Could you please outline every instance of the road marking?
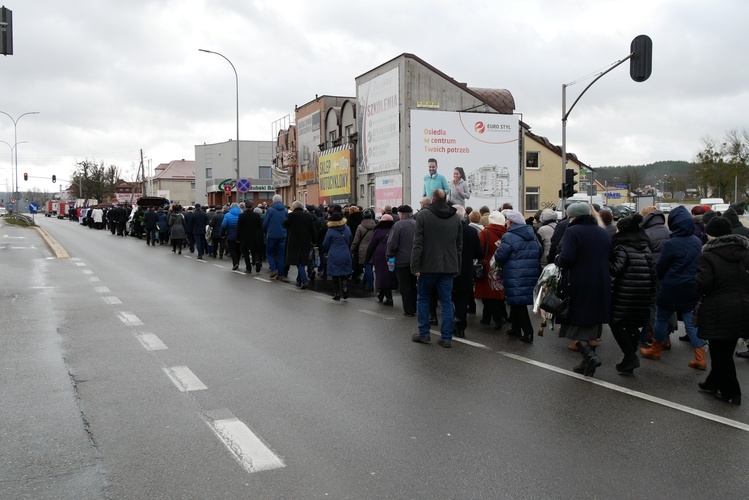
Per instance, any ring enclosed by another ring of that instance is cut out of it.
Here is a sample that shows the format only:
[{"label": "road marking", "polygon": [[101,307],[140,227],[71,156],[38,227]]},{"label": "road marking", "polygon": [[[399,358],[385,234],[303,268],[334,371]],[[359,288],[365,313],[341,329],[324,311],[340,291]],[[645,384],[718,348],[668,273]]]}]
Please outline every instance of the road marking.
[{"label": "road marking", "polygon": [[749,431],[749,424],[733,420],[673,402],[644,393],[623,387],[604,381],[578,374],[566,369],[533,360],[504,351],[496,351],[500,354],[509,358],[539,367],[586,382],[638,398],[699,417],[739,429],[745,431]]},{"label": "road marking", "polygon": [[[483,349],[489,349],[489,347],[485,345],[475,342],[462,338],[453,337],[452,339],[453,341],[461,343],[475,347]],[[439,337],[441,337],[441,332],[434,330],[430,330],[430,333]]]},{"label": "road marking", "polygon": [[379,313],[367,310],[361,310],[357,310],[360,312],[377,317],[384,319],[392,320],[396,318],[392,317]]},{"label": "road marking", "polygon": [[70,260],[74,262],[76,262],[80,261],[80,258],[71,258]]},{"label": "road marking", "polygon": [[19,236],[15,236],[3,235],[3,238],[14,239],[25,239],[25,237]]},{"label": "road marking", "polygon": [[111,305],[122,304],[121,300],[119,299],[115,296],[105,296],[107,297],[102,297],[105,302]]},{"label": "road marking", "polygon": [[127,326],[141,326],[145,324],[135,315],[131,313],[127,312],[119,312],[118,315],[119,319]]},{"label": "road marking", "polygon": [[96,287],[94,288],[96,292],[101,293],[110,293],[110,289],[107,287],[104,286],[100,287]]},{"label": "road marking", "polygon": [[249,473],[271,470],[285,467],[283,460],[279,457],[255,434],[250,430],[248,426],[233,416],[232,418],[209,421],[208,424],[219,439],[227,448],[243,468]]},{"label": "road marking", "polygon": [[218,267],[223,269],[227,268],[225,266],[218,264],[212,264],[213,266]]},{"label": "road marking", "polygon": [[101,281],[100,278],[96,277],[88,277],[89,281],[93,283],[94,282],[99,282]]},{"label": "road marking", "polygon": [[208,389],[187,366],[177,366],[175,367],[164,367],[163,370],[181,392],[187,392]]},{"label": "road marking", "polygon": [[142,333],[135,336],[139,340],[146,350],[165,350],[169,348],[154,334],[150,333]]},{"label": "road marking", "polygon": [[87,275],[91,275],[95,272],[89,269],[83,269],[82,272]]},{"label": "road marking", "polygon": [[86,267],[86,263],[82,262],[76,262],[75,265],[79,267]]},{"label": "road marking", "polygon": [[204,259],[195,259],[199,262],[204,264],[207,263]]},{"label": "road marking", "polygon": [[33,286],[32,289],[56,289],[59,287],[49,286]]},{"label": "road marking", "polygon": [[248,274],[243,271],[237,270],[232,270],[233,274],[234,273],[243,275]]},{"label": "road marking", "polygon": [[257,276],[253,278],[255,279],[264,282],[269,283],[272,281],[269,279],[258,277]]}]

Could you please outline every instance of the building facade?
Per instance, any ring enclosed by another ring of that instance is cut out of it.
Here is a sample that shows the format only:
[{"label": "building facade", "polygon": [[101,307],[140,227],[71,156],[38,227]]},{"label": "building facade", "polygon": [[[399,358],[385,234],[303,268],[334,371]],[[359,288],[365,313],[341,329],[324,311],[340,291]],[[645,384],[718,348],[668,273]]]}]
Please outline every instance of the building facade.
[{"label": "building facade", "polygon": [[196,191],[195,186],[195,161],[182,159],[160,164],[154,170],[154,176],[148,179],[149,185],[149,194],[162,197],[169,199],[172,204],[189,205],[194,205],[196,201],[195,196]]}]

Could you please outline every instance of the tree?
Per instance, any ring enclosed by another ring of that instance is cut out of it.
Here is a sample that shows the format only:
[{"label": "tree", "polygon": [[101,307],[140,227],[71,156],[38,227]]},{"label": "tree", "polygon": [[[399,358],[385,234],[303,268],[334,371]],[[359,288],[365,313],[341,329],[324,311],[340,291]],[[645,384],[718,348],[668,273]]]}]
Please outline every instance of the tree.
[{"label": "tree", "polygon": [[749,172],[747,172],[747,164],[749,160],[749,132],[745,129],[741,132],[734,130],[727,132],[723,142],[719,142],[709,137],[702,138],[703,149],[696,154],[698,165],[696,171],[696,177],[702,192],[711,197],[721,197],[735,201],[734,186],[738,187],[738,191],[746,197],[749,184]]},{"label": "tree", "polygon": [[83,198],[94,198],[100,201],[104,201],[114,196],[116,186],[121,180],[121,174],[120,170],[117,166],[111,165],[105,168],[103,160],[98,166],[94,161],[86,160],[76,163],[77,167],[73,174],[72,184],[77,187]]},{"label": "tree", "polygon": [[45,201],[50,198],[50,195],[42,191],[38,188],[34,187],[27,191],[22,194],[22,199],[27,200],[30,202],[36,202],[40,207],[43,206]]}]

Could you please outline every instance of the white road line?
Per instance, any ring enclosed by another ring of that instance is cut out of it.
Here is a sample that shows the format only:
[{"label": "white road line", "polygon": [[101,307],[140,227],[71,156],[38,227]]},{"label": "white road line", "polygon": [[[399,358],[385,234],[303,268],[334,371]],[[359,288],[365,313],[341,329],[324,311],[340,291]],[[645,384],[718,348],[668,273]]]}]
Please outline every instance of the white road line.
[{"label": "white road line", "polygon": [[396,318],[392,317],[379,313],[367,310],[362,309],[357,311],[383,319],[392,320]]},{"label": "white road line", "polygon": [[259,277],[257,277],[257,276],[253,278],[255,279],[263,282],[270,283],[271,281],[272,280]]},{"label": "white road line", "polygon": [[243,275],[248,274],[243,271],[237,270],[232,270],[233,274],[234,273]]},{"label": "white road line", "polygon": [[44,290],[49,289],[56,289],[59,287],[47,286],[33,286],[32,289],[40,289]]},{"label": "white road line", "polygon": [[[475,347],[485,349],[489,349],[489,347],[485,345],[475,342],[462,338],[453,337],[452,341],[458,342]],[[430,330],[430,333],[439,337],[441,337],[441,332],[434,330]]]},{"label": "white road line", "polygon": [[87,275],[91,275],[95,272],[89,269],[83,269],[82,272]]},{"label": "white road line", "polygon": [[93,283],[94,282],[99,282],[101,281],[100,278],[96,277],[88,277],[89,281]]},{"label": "white road line", "polygon": [[94,288],[97,293],[110,293],[110,289],[107,287],[103,286],[101,287],[96,287]]},{"label": "white road line", "polygon": [[141,326],[145,324],[135,315],[131,313],[127,312],[119,312],[118,315],[119,319],[127,326]]},{"label": "white road line", "polygon": [[163,369],[166,374],[179,390],[183,392],[187,392],[208,389],[187,366],[177,366],[175,367],[164,367]]},{"label": "white road line", "polygon": [[223,269],[227,268],[225,266],[218,264],[212,264],[213,266],[218,267]]},{"label": "white road line", "polygon": [[142,333],[135,336],[139,340],[146,350],[152,351],[153,350],[165,350],[169,348],[154,334],[150,333]]},{"label": "white road line", "polygon": [[79,267],[86,267],[86,264],[83,262],[76,262],[75,265]]},{"label": "white road line", "polygon": [[119,299],[115,296],[105,296],[107,297],[102,297],[105,302],[111,305],[122,304],[121,300]]},{"label": "white road line", "polygon": [[245,470],[249,473],[276,469],[285,467],[283,460],[279,457],[255,434],[250,430],[248,426],[236,418],[227,418],[229,419],[216,420],[208,422],[212,430]]},{"label": "white road line", "polygon": [[76,262],[80,261],[80,258],[71,258],[70,260],[74,262]]},{"label": "white road line", "polygon": [[749,424],[733,420],[706,412],[637,391],[626,388],[590,377],[586,377],[568,370],[503,351],[497,351],[499,354],[516,360],[552,371],[586,382],[638,398],[670,408],[745,431],[749,431]]},{"label": "white road line", "polygon": [[204,264],[208,263],[203,259],[195,259],[199,262]]}]

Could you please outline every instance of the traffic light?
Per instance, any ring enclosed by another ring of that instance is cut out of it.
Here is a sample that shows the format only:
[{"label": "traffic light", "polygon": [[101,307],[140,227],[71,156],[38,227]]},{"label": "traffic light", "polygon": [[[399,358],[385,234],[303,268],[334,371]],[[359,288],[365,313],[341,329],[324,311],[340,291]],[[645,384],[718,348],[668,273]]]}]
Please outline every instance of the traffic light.
[{"label": "traffic light", "polygon": [[3,6],[0,10],[0,54],[5,55],[13,55],[13,32],[12,11]]},{"label": "traffic light", "polygon": [[55,183],[56,183],[56,175],[53,174],[52,177],[52,182]]},{"label": "traffic light", "polygon": [[631,45],[630,72],[631,78],[637,82],[644,82],[650,77],[652,70],[652,40],[646,35],[639,35],[632,40]]},{"label": "traffic light", "polygon": [[565,182],[563,186],[564,194],[564,198],[569,198],[573,196],[577,192],[573,187],[578,183],[573,179],[578,174],[572,169],[566,169],[565,176]]},{"label": "traffic light", "polygon": [[24,181],[28,181],[28,173],[24,173],[23,176],[24,174]]}]

